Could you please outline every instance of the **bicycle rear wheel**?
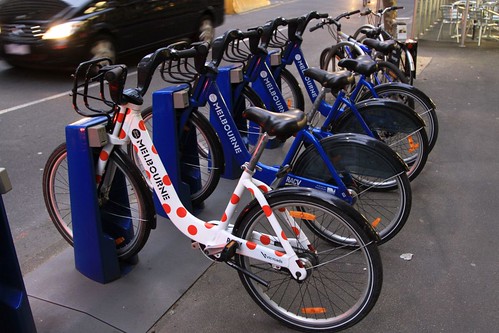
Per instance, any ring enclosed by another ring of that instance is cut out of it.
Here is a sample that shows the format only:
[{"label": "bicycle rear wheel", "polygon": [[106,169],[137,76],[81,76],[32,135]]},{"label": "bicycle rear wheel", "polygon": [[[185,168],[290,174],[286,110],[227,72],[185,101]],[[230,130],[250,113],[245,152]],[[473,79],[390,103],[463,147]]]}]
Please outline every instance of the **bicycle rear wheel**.
[{"label": "bicycle rear wheel", "polygon": [[[312,245],[304,248],[298,242],[294,249],[307,271],[307,278],[300,282],[296,281],[290,273],[276,264],[270,264],[238,255],[234,258],[239,266],[269,283],[269,287],[260,284],[246,274],[239,272],[242,284],[256,303],[271,316],[289,327],[300,330],[340,330],[354,325],[367,315],[377,301],[382,285],[382,270],[381,259],[375,242],[366,235],[361,226],[366,223],[359,214],[350,214],[346,212],[350,207],[341,205],[336,206],[314,196],[300,195],[296,193],[278,195],[268,198],[270,207],[277,218],[287,238],[291,240],[299,225],[300,235],[305,235]],[[268,241],[277,237],[273,231],[264,212],[259,205],[254,205],[236,224],[235,230],[238,236],[251,242],[275,247],[276,251],[284,252],[278,241]],[[323,238],[323,233],[317,233],[310,224],[320,225],[328,229],[342,228],[345,236],[356,240],[353,246],[337,246]],[[282,218],[282,211],[288,211],[294,218],[295,228]]]},{"label": "bicycle rear wheel", "polygon": [[[362,214],[378,233],[381,239],[380,244],[384,243],[391,239],[403,228],[410,214],[412,202],[412,194],[409,180],[400,165],[395,164],[389,156],[384,154],[384,149],[375,149],[373,144],[357,144],[353,142],[336,140],[340,136],[336,135],[321,140],[321,145],[335,169],[339,173],[354,199],[352,207]],[[293,167],[293,171],[295,175],[319,181],[337,186],[322,157],[314,146],[309,146],[299,157]],[[371,138],[363,136],[367,141],[377,141]]]},{"label": "bicycle rear wheel", "polygon": [[[424,129],[424,123],[415,112],[403,104],[388,100],[368,100],[356,105],[360,114],[376,138],[384,142],[400,156],[409,167],[407,173],[410,181],[414,180],[422,171],[426,163],[429,153],[428,142],[428,138]],[[335,124],[331,127],[331,133],[357,133],[366,134],[354,113],[348,109],[343,113]]]},{"label": "bicycle rear wheel", "polygon": [[[439,129],[437,115],[435,109],[435,105],[427,95],[415,87],[404,84],[384,84],[373,87],[378,97],[394,100],[403,103],[418,113],[425,123],[425,128],[428,138],[428,147],[430,153],[437,141]],[[365,90],[363,93],[358,95],[356,102],[373,98],[373,94],[369,90]]]},{"label": "bicycle rear wheel", "polygon": [[[114,150],[110,156],[107,168],[113,172],[106,172],[101,183],[109,183],[109,187],[100,189],[97,195],[101,213],[101,220],[104,231],[112,233],[118,229],[112,220],[118,217],[131,225],[126,235],[116,236],[115,240],[118,259],[126,260],[139,252],[146,242],[149,236],[151,227],[155,222],[155,212],[151,194],[137,168],[125,157],[124,153]],[[73,246],[73,228],[72,224],[68,168],[66,143],[58,146],[49,157],[45,166],[42,185],[44,198],[47,210],[57,230],[69,244]],[[111,176],[122,179],[118,182],[107,181],[107,177]],[[109,193],[118,194],[110,196]]]}]

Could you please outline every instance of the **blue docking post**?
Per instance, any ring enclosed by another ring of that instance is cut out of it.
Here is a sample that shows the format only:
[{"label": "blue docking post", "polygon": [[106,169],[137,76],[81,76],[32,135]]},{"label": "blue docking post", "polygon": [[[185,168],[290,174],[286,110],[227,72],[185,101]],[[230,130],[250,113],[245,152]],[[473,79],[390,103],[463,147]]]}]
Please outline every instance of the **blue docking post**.
[{"label": "blue docking post", "polygon": [[[78,271],[92,280],[102,283],[108,283],[120,277],[124,271],[130,268],[126,264],[121,268],[117,256],[115,242],[113,236],[104,232],[103,223],[116,225],[121,229],[126,229],[129,226],[118,221],[112,221],[112,217],[107,218],[103,222],[98,202],[96,187],[95,163],[97,156],[93,156],[93,150],[89,142],[89,129],[101,127],[107,122],[107,117],[96,117],[94,118],[85,118],[66,127],[67,154],[72,218],[75,262],[75,266]],[[126,235],[127,231],[123,230],[119,236]]]},{"label": "blue docking post", "polygon": [[[233,110],[232,85],[241,82],[242,78],[242,66],[240,65],[232,65],[230,66],[219,67],[219,71],[217,77],[217,85],[222,96],[224,96],[224,101],[229,110]],[[241,169],[241,165],[233,156],[233,147],[222,144],[222,148],[224,153],[225,165],[224,173],[221,176],[227,179],[236,179],[240,177],[242,171]],[[225,133],[223,127],[219,122],[211,121],[212,125],[217,133]],[[213,110],[210,110],[210,119],[216,119],[217,117]],[[239,79],[239,74],[241,78]]]},{"label": "blue docking post", "polygon": [[[191,193],[198,189],[201,181],[199,168],[194,167],[200,163],[196,158],[197,154],[197,148],[196,141],[192,144],[186,144],[181,155],[179,149],[179,143],[178,116],[189,104],[187,91],[188,85],[178,85],[169,87],[153,92],[153,142],[159,156],[163,156],[162,162],[164,165],[172,183],[185,207],[191,210],[192,206],[190,198]],[[157,214],[167,218],[167,216],[155,194],[155,205]],[[191,130],[190,140],[196,140],[195,132]],[[192,153],[188,152],[192,149]]]},{"label": "blue docking post", "polygon": [[36,333],[36,329],[28,299],[14,244],[3,201],[2,195],[8,192],[12,187],[5,168],[0,168],[0,332],[32,333]]}]

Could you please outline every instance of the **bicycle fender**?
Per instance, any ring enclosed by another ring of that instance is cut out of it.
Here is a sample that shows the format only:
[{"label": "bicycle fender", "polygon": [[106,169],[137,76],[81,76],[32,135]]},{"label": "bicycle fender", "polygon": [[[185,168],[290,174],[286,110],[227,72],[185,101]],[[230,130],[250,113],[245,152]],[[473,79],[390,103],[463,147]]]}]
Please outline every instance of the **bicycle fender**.
[{"label": "bicycle fender", "polygon": [[[377,127],[387,130],[400,131],[406,133],[411,133],[417,131],[425,126],[424,120],[412,109],[404,104],[387,99],[372,99],[361,101],[355,105],[361,115],[371,129],[376,131]],[[335,123],[332,130],[333,133],[349,132],[360,133],[365,133],[352,110],[348,108],[342,114]]]},{"label": "bicycle fender", "polygon": [[376,92],[380,91],[380,92],[384,91],[382,90],[387,87],[396,88],[400,87],[402,90],[406,90],[411,92],[416,95],[422,100],[423,104],[431,106],[432,110],[436,110],[436,106],[432,99],[429,96],[419,89],[409,84],[398,82],[392,82],[390,83],[385,83],[377,85],[374,88]]},{"label": "bicycle fender", "polygon": [[[356,173],[368,174],[385,179],[389,178],[401,173],[407,172],[408,168],[403,159],[386,144],[383,142],[363,134],[351,133],[340,133],[322,139],[320,143],[337,172]],[[315,159],[319,153],[314,146],[310,145],[298,158],[296,162],[293,166],[293,170],[308,170],[300,176],[315,179],[314,174],[322,174],[327,171],[323,163],[316,165],[312,168],[306,168],[302,166],[310,165],[309,159]]]},{"label": "bicycle fender", "polygon": [[[147,215],[145,219],[152,229],[155,229],[157,224],[155,208],[152,194],[147,185],[146,181],[141,177],[141,181],[142,185],[139,189],[140,193],[139,193],[144,199],[146,203],[146,208]],[[113,149],[113,153],[117,155],[115,156],[122,161],[126,165],[131,169],[136,169],[137,174],[141,176],[141,172],[135,164],[127,155],[123,150],[117,147],[117,148]]]},{"label": "bicycle fender", "polygon": [[[312,197],[321,201],[326,205],[331,205],[341,210],[359,225],[369,238],[370,241],[376,242],[380,241],[380,237],[374,229],[362,215],[351,206],[345,202],[329,193],[309,188],[295,187],[287,186],[273,190],[264,194],[267,200],[271,200],[274,198],[278,198],[281,196],[300,198],[306,200]],[[245,215],[251,210],[256,208],[259,204],[256,199],[254,199],[247,204],[238,217],[234,225],[234,232],[237,231]]]}]

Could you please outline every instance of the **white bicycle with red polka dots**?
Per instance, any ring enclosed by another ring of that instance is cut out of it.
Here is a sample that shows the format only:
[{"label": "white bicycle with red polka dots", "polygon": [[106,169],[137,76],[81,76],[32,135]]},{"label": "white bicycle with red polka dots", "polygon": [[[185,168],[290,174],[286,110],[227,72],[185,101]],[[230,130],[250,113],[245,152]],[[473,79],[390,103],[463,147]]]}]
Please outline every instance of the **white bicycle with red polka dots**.
[{"label": "white bicycle with red polka dots", "polygon": [[[349,205],[329,194],[311,189],[290,187],[271,191],[269,186],[253,178],[258,160],[269,138],[269,133],[278,137],[289,137],[306,124],[302,112],[285,116],[252,107],[244,113],[248,119],[258,123],[261,115],[269,119],[262,127],[263,134],[256,146],[251,160],[243,166],[243,172],[220,219],[204,220],[194,215],[182,204],[173,183],[162,162],[169,156],[160,157],[148,132],[140,113],[141,98],[149,84],[145,82],[136,89],[128,89],[120,96],[112,95],[114,119],[118,119],[112,133],[107,133],[108,141],[100,153],[96,169],[98,181],[111,178],[107,175],[109,163],[120,148],[131,143],[169,220],[212,260],[226,263],[237,270],[241,280],[247,291],[260,307],[273,317],[291,328],[306,331],[337,331],[353,325],[362,319],[374,306],[381,290],[382,280],[381,260],[376,243],[378,239],[367,221]],[[151,64],[137,67],[145,71],[137,76],[150,80],[156,66],[164,60],[195,56],[199,52],[208,52],[204,43],[185,50],[160,49],[146,59]],[[127,69],[122,65],[99,66],[98,75],[108,81],[111,87],[122,93]],[[251,196],[250,202],[242,209],[236,209],[245,194]],[[122,156],[128,169],[137,169],[136,164]],[[92,61],[79,66],[95,66],[98,62]],[[88,74],[96,72],[88,68],[84,70]],[[341,241],[348,238],[355,241],[346,243]],[[134,171],[129,177],[138,177]]]}]

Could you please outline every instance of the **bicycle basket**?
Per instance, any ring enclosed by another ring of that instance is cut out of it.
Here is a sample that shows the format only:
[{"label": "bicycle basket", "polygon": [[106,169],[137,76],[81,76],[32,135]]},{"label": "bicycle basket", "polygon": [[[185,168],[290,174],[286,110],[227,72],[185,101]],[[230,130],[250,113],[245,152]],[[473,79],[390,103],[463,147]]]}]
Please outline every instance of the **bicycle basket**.
[{"label": "bicycle basket", "polygon": [[273,33],[269,43],[268,46],[272,48],[278,48],[282,49],[287,45],[288,41],[288,39],[286,35],[277,29],[273,32]]},{"label": "bicycle basket", "polygon": [[[112,65],[111,59],[107,58],[100,58],[88,61],[80,64],[73,75],[73,87],[71,93],[73,106],[76,112],[85,117],[92,117],[105,115],[109,118],[112,113],[117,110],[117,106],[120,102],[126,79],[127,70],[125,65]],[[82,111],[83,108],[91,113]],[[109,89],[105,89],[108,84]]]},{"label": "bicycle basket", "polygon": [[[176,84],[189,83],[195,81],[199,74],[196,68],[195,58],[171,58],[164,61],[162,64],[160,69],[161,77],[165,82]],[[182,41],[182,42],[175,43],[168,46],[168,48],[178,50],[183,50],[188,49],[190,45],[186,42]]]},{"label": "bicycle basket", "polygon": [[248,39],[235,39],[230,42],[227,47],[224,53],[223,58],[225,60],[232,63],[241,63],[245,64],[250,58],[252,55]]}]

